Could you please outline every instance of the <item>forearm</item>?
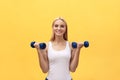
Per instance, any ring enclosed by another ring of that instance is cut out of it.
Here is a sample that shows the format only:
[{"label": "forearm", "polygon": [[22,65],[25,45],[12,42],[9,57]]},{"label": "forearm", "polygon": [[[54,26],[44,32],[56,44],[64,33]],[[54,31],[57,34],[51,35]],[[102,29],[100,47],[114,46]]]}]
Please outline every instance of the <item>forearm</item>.
[{"label": "forearm", "polygon": [[74,55],[74,56],[71,61],[70,65],[70,69],[72,72],[76,72],[75,71],[78,65],[79,61],[80,49],[81,48],[79,48],[75,50]]},{"label": "forearm", "polygon": [[44,51],[39,51],[41,50],[37,49],[38,54],[39,62],[41,68],[44,73],[48,72],[48,61],[47,58],[42,54],[46,54],[45,53]]}]

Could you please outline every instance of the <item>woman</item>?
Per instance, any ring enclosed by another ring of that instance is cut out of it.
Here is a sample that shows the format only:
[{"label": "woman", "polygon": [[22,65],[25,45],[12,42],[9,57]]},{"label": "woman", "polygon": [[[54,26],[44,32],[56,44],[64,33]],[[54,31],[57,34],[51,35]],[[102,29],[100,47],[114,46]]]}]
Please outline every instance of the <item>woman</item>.
[{"label": "woman", "polygon": [[38,53],[40,66],[43,72],[45,73],[49,72],[48,73],[46,80],[72,80],[72,78],[70,74],[70,70],[71,72],[75,72],[75,71],[78,65],[79,61],[79,57],[81,48],[83,47],[83,43],[80,42],[76,44],[78,45],[76,49],[72,48],[72,46],[70,42],[68,42],[67,28],[67,24],[65,20],[61,18],[58,18],[54,20],[52,24],[52,29],[53,33],[51,38],[49,42],[45,44],[47,44],[47,45],[45,49],[40,49],[39,47],[39,43],[35,43],[34,45],[37,50]]}]

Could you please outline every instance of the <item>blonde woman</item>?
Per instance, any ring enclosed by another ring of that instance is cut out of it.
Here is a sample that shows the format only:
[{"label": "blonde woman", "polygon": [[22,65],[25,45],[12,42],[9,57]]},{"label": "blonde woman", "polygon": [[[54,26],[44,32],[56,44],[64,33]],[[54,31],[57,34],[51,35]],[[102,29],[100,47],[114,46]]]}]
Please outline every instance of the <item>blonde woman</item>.
[{"label": "blonde woman", "polygon": [[79,57],[81,48],[83,47],[83,43],[79,42],[77,44],[77,48],[72,48],[72,46],[71,42],[68,42],[68,29],[67,29],[68,27],[66,21],[62,18],[58,18],[54,20],[52,24],[52,29],[53,33],[49,42],[46,43],[46,48],[44,49],[40,49],[39,47],[39,43],[35,43],[34,45],[37,50],[39,58],[40,68],[42,69],[43,73],[48,73],[46,79],[44,80],[72,80],[72,78],[70,74],[70,72],[75,72],[79,62]]}]

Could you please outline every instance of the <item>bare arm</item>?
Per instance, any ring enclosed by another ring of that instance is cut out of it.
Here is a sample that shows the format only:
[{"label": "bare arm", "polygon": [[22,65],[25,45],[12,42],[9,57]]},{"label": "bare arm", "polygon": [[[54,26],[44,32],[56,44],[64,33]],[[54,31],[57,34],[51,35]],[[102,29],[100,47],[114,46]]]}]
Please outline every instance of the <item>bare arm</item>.
[{"label": "bare arm", "polygon": [[44,49],[43,50],[39,48],[39,43],[35,43],[34,45],[38,53],[39,63],[41,68],[43,72],[43,73],[47,73],[49,69],[49,66],[47,54],[47,47]]},{"label": "bare arm", "polygon": [[81,42],[77,43],[77,45],[78,47],[74,49],[73,49],[71,45],[70,45],[72,50],[71,55],[70,66],[70,70],[71,72],[75,72],[76,68],[77,68],[79,61],[79,57],[82,46],[83,48],[83,43],[79,43]]}]

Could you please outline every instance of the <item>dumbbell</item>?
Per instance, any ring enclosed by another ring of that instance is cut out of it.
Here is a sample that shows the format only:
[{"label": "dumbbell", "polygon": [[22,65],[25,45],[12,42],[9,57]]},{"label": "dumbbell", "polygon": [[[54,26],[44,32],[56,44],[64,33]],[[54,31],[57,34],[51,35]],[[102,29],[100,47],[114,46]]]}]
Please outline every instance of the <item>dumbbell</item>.
[{"label": "dumbbell", "polygon": [[[84,41],[84,46],[85,48],[89,47],[89,42],[88,41]],[[77,48],[77,43],[76,42],[72,42],[72,46],[73,48]]]},{"label": "dumbbell", "polygon": [[[39,45],[40,49],[45,49],[46,48],[46,44],[44,43],[40,43]],[[30,43],[30,46],[33,48],[35,48],[34,43],[35,45],[35,41],[34,41]]]}]

